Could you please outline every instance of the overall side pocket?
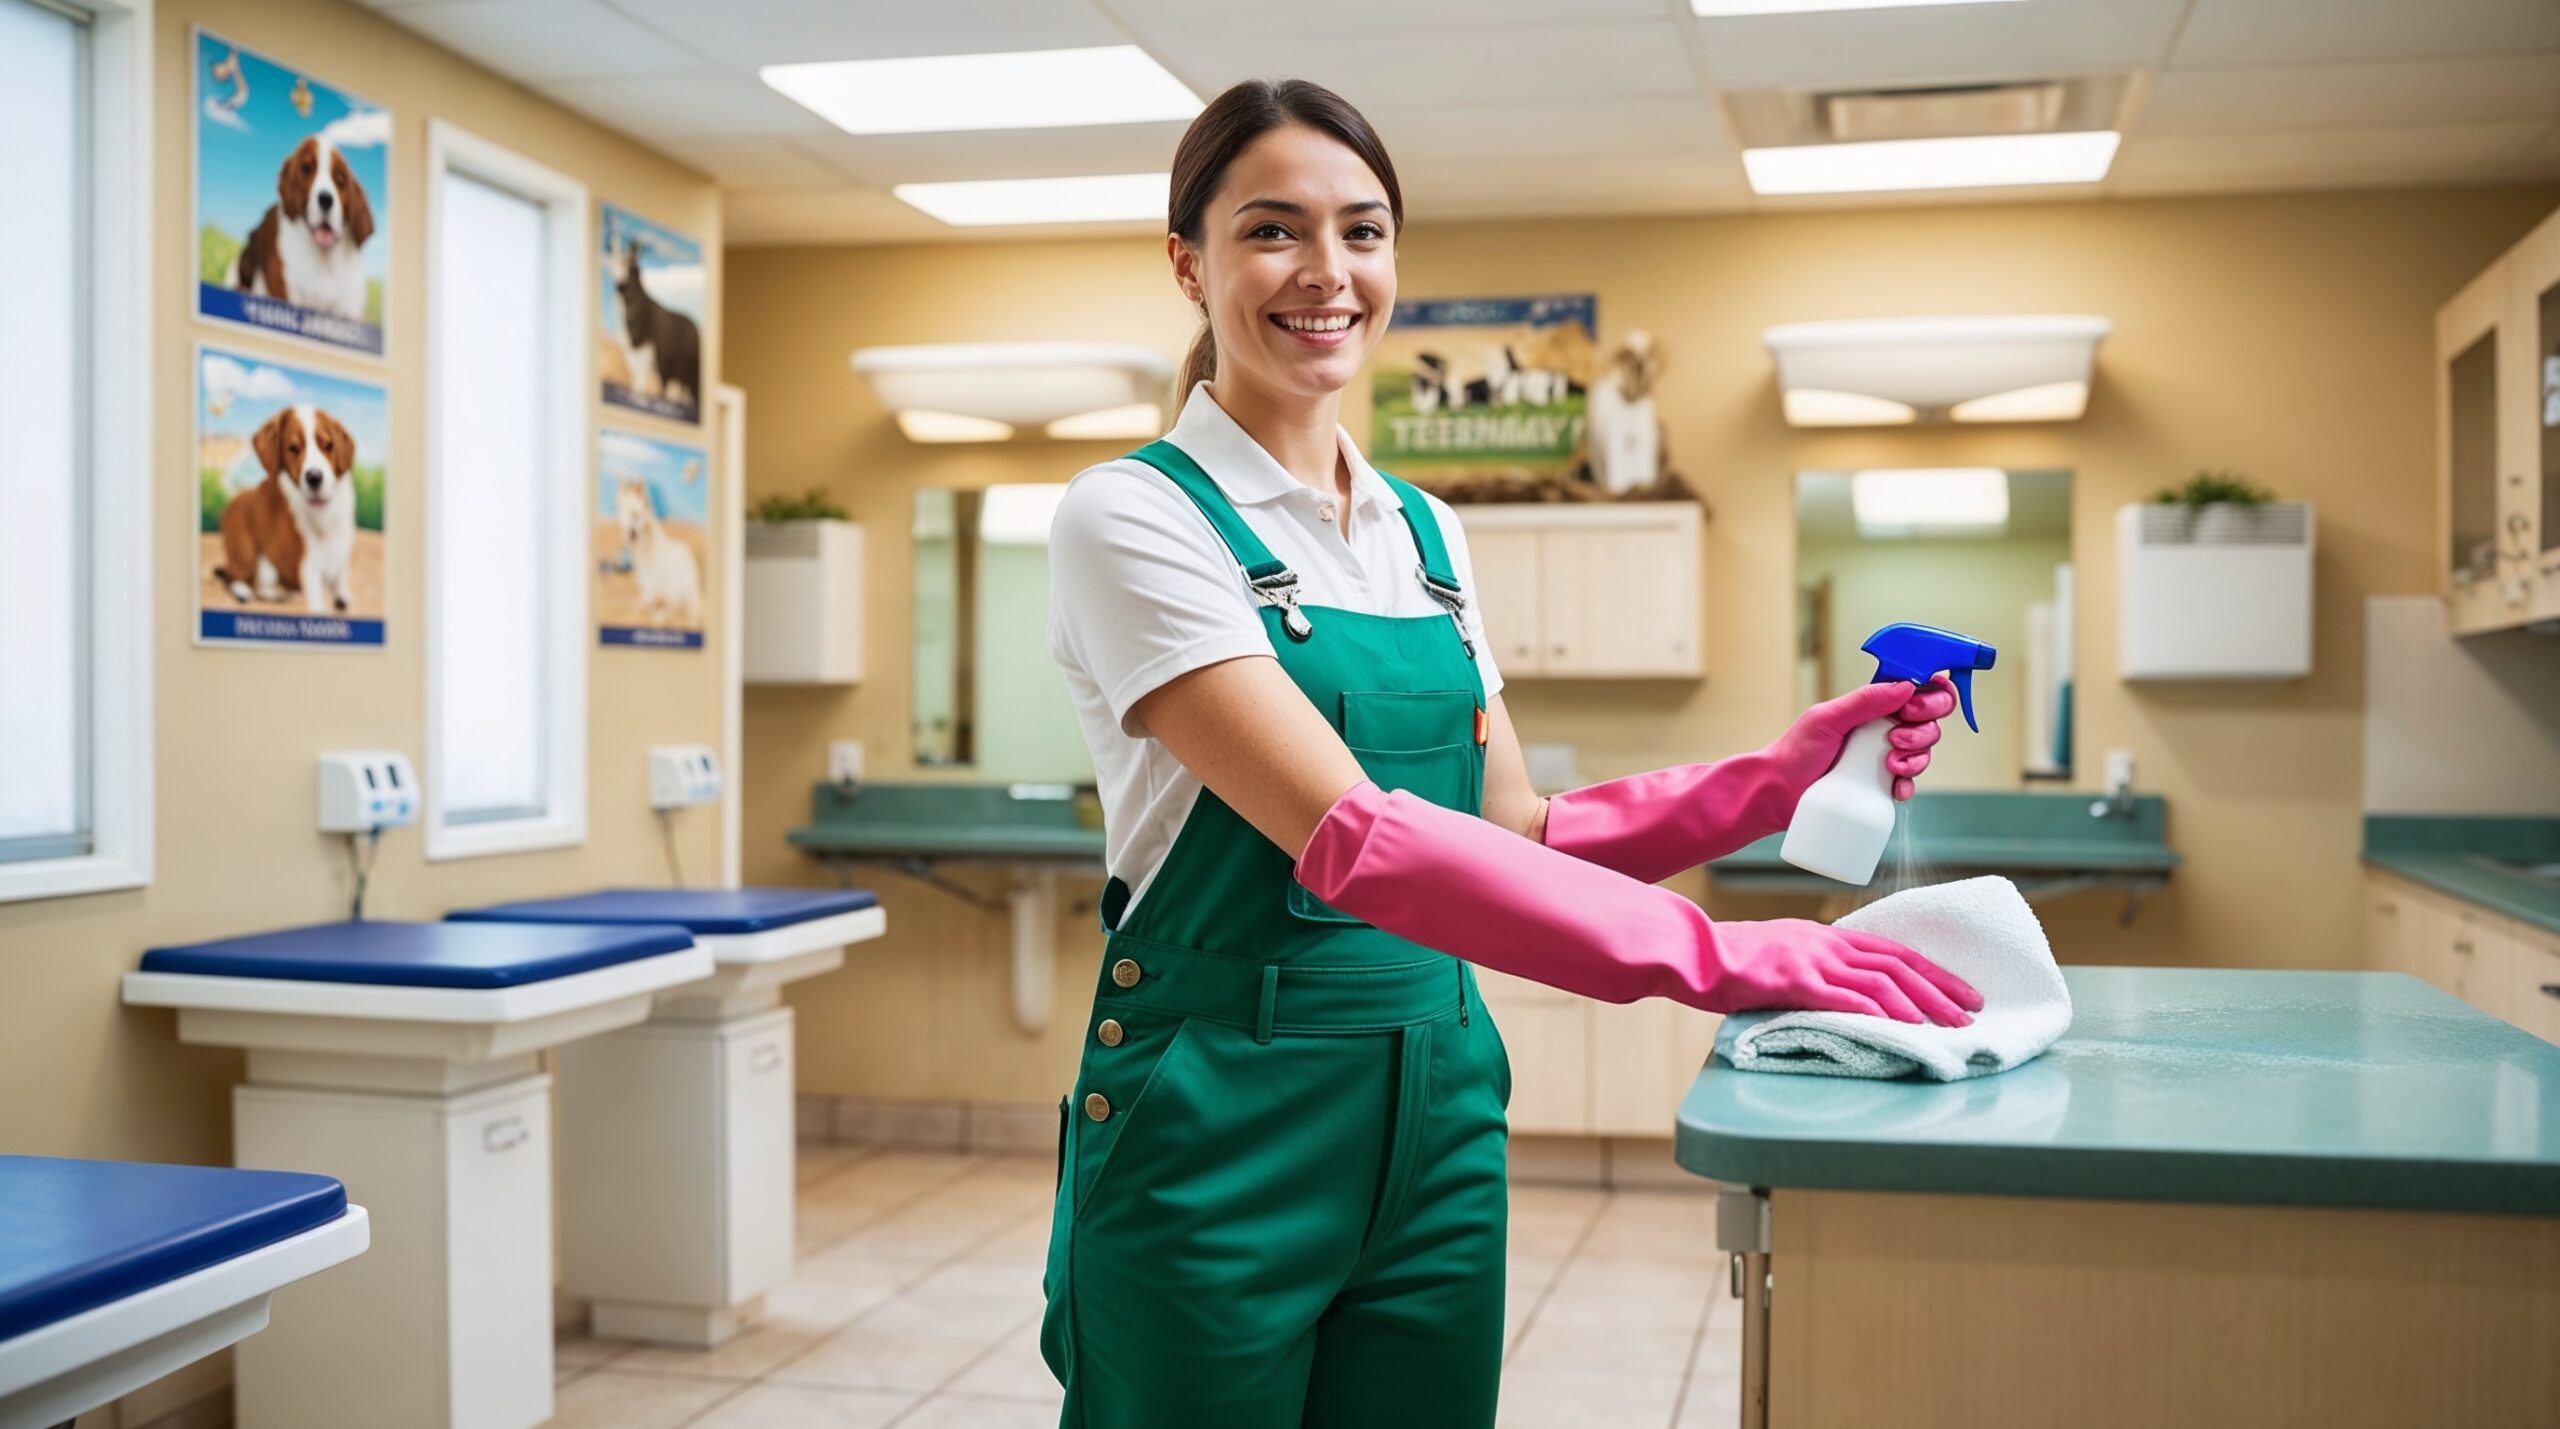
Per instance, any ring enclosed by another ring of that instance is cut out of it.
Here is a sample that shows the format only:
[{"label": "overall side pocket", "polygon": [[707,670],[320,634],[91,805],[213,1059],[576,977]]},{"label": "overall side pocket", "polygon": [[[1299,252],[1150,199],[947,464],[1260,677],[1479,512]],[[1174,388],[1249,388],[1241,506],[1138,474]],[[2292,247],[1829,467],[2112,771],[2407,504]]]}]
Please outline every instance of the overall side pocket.
[{"label": "overall side pocket", "polygon": [[[1067,1114],[1073,1147],[1062,1163],[1062,1177],[1072,1174],[1071,1220],[1080,1219],[1101,1189],[1115,1152],[1158,1089],[1192,1025],[1187,1018],[1124,1007],[1113,1014],[1123,1027],[1123,1043],[1088,1058]],[[1103,1116],[1097,1120],[1091,1113],[1098,1095]]]}]

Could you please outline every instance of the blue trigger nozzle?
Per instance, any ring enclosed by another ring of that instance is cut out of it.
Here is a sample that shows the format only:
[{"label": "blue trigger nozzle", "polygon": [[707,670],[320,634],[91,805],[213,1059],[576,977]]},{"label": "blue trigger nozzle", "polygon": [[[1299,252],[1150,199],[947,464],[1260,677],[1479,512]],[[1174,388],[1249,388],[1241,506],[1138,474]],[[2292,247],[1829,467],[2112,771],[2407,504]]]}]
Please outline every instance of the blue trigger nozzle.
[{"label": "blue trigger nozzle", "polygon": [[1955,632],[1913,623],[1895,623],[1878,630],[1862,644],[1861,651],[1877,658],[1877,670],[1870,683],[1895,681],[1925,684],[1937,673],[1947,672],[1958,695],[1968,728],[1979,731],[1971,696],[1971,676],[1975,671],[1992,669],[1996,659],[1995,647]]}]

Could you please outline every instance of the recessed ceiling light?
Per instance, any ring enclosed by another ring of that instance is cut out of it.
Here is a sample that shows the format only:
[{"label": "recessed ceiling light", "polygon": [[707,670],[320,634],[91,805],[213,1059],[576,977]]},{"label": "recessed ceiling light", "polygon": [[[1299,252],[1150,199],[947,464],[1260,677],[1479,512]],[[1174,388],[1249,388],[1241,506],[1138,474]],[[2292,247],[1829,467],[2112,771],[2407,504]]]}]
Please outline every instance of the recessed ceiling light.
[{"label": "recessed ceiling light", "polygon": [[1155,173],[1036,179],[912,183],[892,186],[892,195],[949,225],[967,226],[1165,219],[1169,198],[1169,173]]},{"label": "recessed ceiling light", "polygon": [[1809,13],[1816,12],[2006,2],[2002,0],[1690,0],[1693,13],[1701,17],[1715,18],[1754,15]]},{"label": "recessed ceiling light", "polygon": [[1104,125],[1193,118],[1204,106],[1191,90],[1135,45],[1061,50],[769,65],[758,71],[765,83],[850,133],[862,135]]},{"label": "recessed ceiling light", "polygon": [[2007,474],[1999,468],[1910,468],[1858,470],[1851,477],[1851,494],[1855,523],[1860,534],[1869,537],[1987,535],[2005,530],[2009,512]]},{"label": "recessed ceiling light", "polygon": [[2001,135],[1788,146],[1745,150],[1742,157],[1752,189],[1764,195],[1920,190],[2095,182],[2106,175],[2121,138],[2116,131]]}]

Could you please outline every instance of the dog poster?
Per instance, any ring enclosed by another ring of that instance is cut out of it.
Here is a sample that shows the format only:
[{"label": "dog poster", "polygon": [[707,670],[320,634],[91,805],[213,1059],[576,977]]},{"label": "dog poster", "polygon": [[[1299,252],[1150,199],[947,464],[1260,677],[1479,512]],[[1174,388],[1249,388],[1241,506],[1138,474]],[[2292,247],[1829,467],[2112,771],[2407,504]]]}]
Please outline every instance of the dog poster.
[{"label": "dog poster", "polygon": [[709,542],[710,479],[704,451],[605,428],[598,435],[598,491],[593,540],[599,580],[596,600],[601,644],[698,650],[703,645],[706,556]]},{"label": "dog poster", "polygon": [[194,502],[199,517],[194,548],[198,644],[380,647],[385,633],[385,457],[388,450],[387,395],[383,386],[207,346],[197,348]]},{"label": "dog poster", "polygon": [[390,112],[200,29],[194,32],[194,209],[198,315],[380,357],[384,351],[384,301],[388,285]]},{"label": "dog poster", "polygon": [[600,322],[597,364],[605,403],[689,423],[699,421],[702,360],[700,328],[706,275],[698,242],[609,204],[601,205]]},{"label": "dog poster", "polygon": [[1372,420],[1368,456],[1379,466],[1416,481],[1464,476],[1561,477],[1574,470],[1585,427],[1585,395],[1598,367],[1595,296],[1579,296],[1399,302],[1373,357]]}]

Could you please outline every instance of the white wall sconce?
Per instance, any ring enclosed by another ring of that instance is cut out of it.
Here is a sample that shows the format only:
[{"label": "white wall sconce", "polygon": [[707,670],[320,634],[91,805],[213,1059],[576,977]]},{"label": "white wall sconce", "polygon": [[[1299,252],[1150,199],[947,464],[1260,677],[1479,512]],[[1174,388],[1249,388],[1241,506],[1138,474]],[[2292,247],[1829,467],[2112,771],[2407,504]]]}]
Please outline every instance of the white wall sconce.
[{"label": "white wall sconce", "polygon": [[1763,339],[1776,361],[1786,420],[1795,426],[1865,426],[1948,422],[1977,423],[2077,420],[2085,411],[2096,346],[2112,329],[2107,319],[2077,314],[1883,319],[1781,324],[1765,329]]},{"label": "white wall sconce", "polygon": [[1060,440],[1111,440],[1153,438],[1163,432],[1160,402],[1172,375],[1171,363],[1150,349],[1129,345],[1057,342],[916,345],[859,349],[849,359],[910,440],[928,443],[1005,441],[1031,429]]}]

